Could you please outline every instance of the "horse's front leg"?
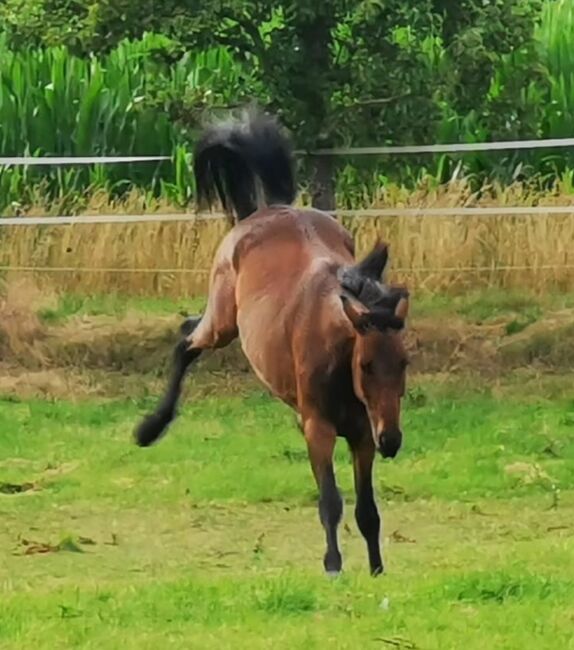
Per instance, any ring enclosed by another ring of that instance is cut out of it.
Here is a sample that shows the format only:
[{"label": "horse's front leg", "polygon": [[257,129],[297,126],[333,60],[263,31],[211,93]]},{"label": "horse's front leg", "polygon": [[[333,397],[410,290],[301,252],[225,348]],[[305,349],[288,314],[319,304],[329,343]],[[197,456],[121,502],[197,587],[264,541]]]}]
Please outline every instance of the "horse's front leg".
[{"label": "horse's front leg", "polygon": [[371,434],[362,436],[357,442],[353,441],[350,446],[353,458],[354,479],[356,494],[356,501],[355,516],[360,532],[366,540],[371,574],[375,577],[383,572],[383,565],[381,557],[379,537],[380,533],[380,519],[374,497],[372,479],[372,472],[375,453],[375,446]]},{"label": "horse's front leg", "polygon": [[303,428],[312,468],[319,490],[319,509],[320,519],[326,534],[326,552],[324,558],[324,568],[329,575],[338,574],[342,568],[342,557],[338,546],[337,529],[341,519],[343,510],[343,502],[336,484],[333,462],[333,457],[336,440],[336,430],[329,422],[317,416],[313,415],[303,418]]},{"label": "horse's front leg", "polygon": [[182,338],[174,350],[171,372],[166,390],[159,404],[154,412],[146,416],[138,426],[134,434],[137,444],[143,447],[149,446],[158,440],[176,416],[176,409],[181,393],[183,381],[188,368],[205,350],[226,347],[238,336],[233,283],[217,281],[211,290],[205,314],[198,318],[185,320],[180,329]]}]

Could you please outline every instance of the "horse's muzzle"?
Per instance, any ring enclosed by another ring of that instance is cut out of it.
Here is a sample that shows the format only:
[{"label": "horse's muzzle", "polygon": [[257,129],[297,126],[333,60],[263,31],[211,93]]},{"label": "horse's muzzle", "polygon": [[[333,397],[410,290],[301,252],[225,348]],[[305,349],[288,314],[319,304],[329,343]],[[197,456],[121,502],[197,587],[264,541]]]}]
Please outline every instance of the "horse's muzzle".
[{"label": "horse's muzzle", "polygon": [[384,431],[379,435],[379,449],[383,458],[395,458],[401,448],[402,442],[402,432],[398,429],[394,430]]}]

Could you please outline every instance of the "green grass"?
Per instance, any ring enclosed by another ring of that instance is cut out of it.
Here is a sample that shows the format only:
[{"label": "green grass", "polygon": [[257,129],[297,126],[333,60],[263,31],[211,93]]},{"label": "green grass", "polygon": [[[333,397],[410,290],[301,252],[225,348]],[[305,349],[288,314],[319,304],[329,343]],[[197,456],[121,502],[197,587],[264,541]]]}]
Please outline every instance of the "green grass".
[{"label": "green grass", "polygon": [[[480,324],[502,319],[512,321],[533,323],[549,311],[574,308],[574,294],[562,294],[540,295],[525,291],[508,291],[492,288],[492,289],[472,291],[459,295],[421,293],[416,295],[413,305],[412,318],[443,316],[456,316],[473,323]],[[76,316],[97,316],[102,315],[120,317],[130,312],[136,312],[151,315],[172,315],[178,312],[199,313],[205,306],[205,297],[175,300],[169,298],[128,296],[120,294],[84,295],[66,293],[58,297],[57,304],[49,309],[42,309],[39,313],[40,317],[47,322],[61,322]]]},{"label": "green grass", "polygon": [[[573,648],[574,566],[571,523],[574,512],[574,402],[535,389],[508,389],[503,399],[487,387],[457,389],[431,381],[414,387],[404,407],[405,446],[396,462],[377,461],[376,486],[384,516],[387,576],[373,581],[367,574],[365,548],[353,522],[351,469],[344,443],[337,447],[337,472],[347,505],[341,535],[346,573],[334,582],[322,577],[323,536],[315,508],[315,492],[302,440],[287,409],[258,391],[241,398],[223,396],[187,403],[169,435],[154,448],[140,451],[131,444],[131,429],[153,400],[68,402],[0,400],[0,485],[23,486],[22,494],[0,494],[0,648],[7,648],[345,648]],[[53,552],[34,553],[34,544],[44,544]]]},{"label": "green grass", "polygon": [[77,316],[104,316],[122,317],[135,312],[142,315],[166,316],[181,312],[192,314],[200,312],[204,308],[205,298],[176,301],[159,297],[149,297],[141,298],[112,293],[103,295],[83,295],[66,293],[59,296],[56,305],[49,308],[42,308],[38,313],[43,322],[53,324],[60,323]]},{"label": "green grass", "polygon": [[428,294],[417,295],[413,305],[413,317],[457,316],[476,324],[486,323],[502,319],[521,319],[525,321],[534,322],[550,311],[574,308],[574,295],[566,293],[542,295],[527,291],[513,291],[490,288],[492,289],[469,291],[461,295],[437,294]]}]

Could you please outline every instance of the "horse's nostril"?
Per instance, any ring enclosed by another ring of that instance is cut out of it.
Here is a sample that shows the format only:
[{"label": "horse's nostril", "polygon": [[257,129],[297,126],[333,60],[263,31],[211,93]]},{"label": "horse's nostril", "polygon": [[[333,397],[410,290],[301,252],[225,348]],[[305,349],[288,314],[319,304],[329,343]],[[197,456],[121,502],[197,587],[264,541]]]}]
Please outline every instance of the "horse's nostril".
[{"label": "horse's nostril", "polygon": [[402,433],[399,429],[394,431],[383,431],[379,437],[379,448],[383,458],[395,458],[401,448],[402,442]]}]

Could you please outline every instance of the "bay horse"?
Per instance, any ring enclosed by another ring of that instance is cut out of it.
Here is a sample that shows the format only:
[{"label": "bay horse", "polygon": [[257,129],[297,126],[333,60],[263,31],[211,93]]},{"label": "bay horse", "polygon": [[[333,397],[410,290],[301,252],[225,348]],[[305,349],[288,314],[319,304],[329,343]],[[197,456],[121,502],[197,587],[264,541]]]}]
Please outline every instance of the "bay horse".
[{"label": "bay horse", "polygon": [[352,454],[356,495],[356,523],[366,541],[371,575],[384,572],[379,543],[380,519],[373,494],[372,469],[377,449],[385,457],[394,458],[401,447],[400,410],[408,361],[401,334],[408,313],[409,295],[404,287],[383,285],[382,276],[388,257],[387,245],[379,242],[363,261],[356,263],[352,235],[329,213],[292,207],[297,194],[291,141],[273,117],[252,110],[239,119],[206,127],[195,149],[194,168],[199,205],[210,207],[218,200],[235,223],[218,248],[211,269],[207,304],[203,315],[185,321],[174,353],[171,373],[165,394],[155,411],[143,419],[134,433],[137,444],[144,447],[156,442],[174,418],[186,369],[206,350],[222,348],[238,338],[255,374],[272,394],[294,409],[307,445],[310,462],[319,493],[319,516],[327,538],[323,565],[328,574],[338,574],[343,567],[337,532],[344,505],[335,480],[333,457],[337,436],[346,438]]}]

